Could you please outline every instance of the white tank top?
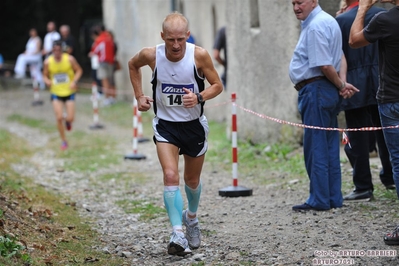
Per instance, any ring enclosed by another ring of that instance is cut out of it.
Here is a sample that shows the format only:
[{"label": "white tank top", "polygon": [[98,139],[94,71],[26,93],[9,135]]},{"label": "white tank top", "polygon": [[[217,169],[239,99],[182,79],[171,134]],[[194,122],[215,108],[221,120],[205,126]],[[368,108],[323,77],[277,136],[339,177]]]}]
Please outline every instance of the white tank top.
[{"label": "white tank top", "polygon": [[151,83],[153,84],[153,94],[155,115],[160,119],[168,121],[180,122],[191,121],[197,119],[203,115],[203,104],[199,104],[192,108],[184,108],[182,98],[185,93],[183,87],[188,89],[195,93],[200,92],[204,90],[204,78],[199,76],[196,68],[194,55],[195,45],[186,42],[186,49],[184,57],[179,62],[172,62],[167,59],[165,55],[165,44],[156,45],[156,64]]},{"label": "white tank top", "polygon": [[26,54],[28,55],[32,55],[36,54],[40,52],[40,46],[38,49],[38,42],[40,42],[40,37],[36,36],[38,37],[29,38],[29,39],[26,45]]}]

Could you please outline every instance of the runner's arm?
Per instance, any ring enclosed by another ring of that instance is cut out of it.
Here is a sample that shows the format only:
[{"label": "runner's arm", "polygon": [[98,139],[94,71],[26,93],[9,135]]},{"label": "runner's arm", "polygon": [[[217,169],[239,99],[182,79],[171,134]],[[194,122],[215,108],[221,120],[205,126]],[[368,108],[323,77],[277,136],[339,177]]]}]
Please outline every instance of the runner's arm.
[{"label": "runner's arm", "polygon": [[142,76],[141,67],[146,66],[146,65],[150,66],[153,71],[155,67],[155,63],[156,51],[155,47],[148,48],[144,48],[140,51],[128,61],[129,74],[131,83],[134,91],[134,97],[137,99],[139,111],[147,111],[151,107],[150,102],[154,101],[149,97],[144,95],[142,87]]},{"label": "runner's arm", "polygon": [[73,82],[76,84],[77,84],[83,73],[83,71],[81,67],[77,61],[73,56],[69,56],[70,61],[73,69],[75,73]]},{"label": "runner's arm", "polygon": [[217,72],[215,68],[211,58],[208,52],[202,47],[196,46],[195,51],[195,59],[196,65],[198,69],[204,76],[210,84],[210,86],[204,90],[201,94],[204,100],[204,101],[209,100],[215,97],[220,94],[223,90],[223,85]]},{"label": "runner's arm", "polygon": [[48,64],[48,60],[47,58],[44,62],[43,69],[43,77],[45,84],[49,87],[51,87],[52,83],[52,82],[49,77]]},{"label": "runner's arm", "polygon": [[83,73],[83,71],[81,67],[74,57],[70,55],[69,54],[69,59],[75,74],[74,75],[74,80],[71,81],[71,86],[70,84],[71,89],[76,90],[77,88],[77,84]]}]

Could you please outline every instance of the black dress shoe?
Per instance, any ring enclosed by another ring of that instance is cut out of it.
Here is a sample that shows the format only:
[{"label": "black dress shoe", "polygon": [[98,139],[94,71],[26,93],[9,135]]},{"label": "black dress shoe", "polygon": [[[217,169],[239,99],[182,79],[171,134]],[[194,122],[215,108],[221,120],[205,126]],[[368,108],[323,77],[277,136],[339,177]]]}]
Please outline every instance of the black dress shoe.
[{"label": "black dress shoe", "polygon": [[385,185],[385,188],[388,190],[396,190],[396,185],[394,184],[388,184],[390,185]]},{"label": "black dress shoe", "polygon": [[344,200],[352,202],[356,202],[369,201],[372,199],[373,195],[373,194],[372,190],[368,190],[364,191],[353,191],[347,195],[343,197]]},{"label": "black dress shoe", "polygon": [[292,210],[297,211],[307,211],[311,210],[320,211],[326,211],[329,209],[322,209],[316,208],[311,206],[306,203],[299,205],[292,206]]}]

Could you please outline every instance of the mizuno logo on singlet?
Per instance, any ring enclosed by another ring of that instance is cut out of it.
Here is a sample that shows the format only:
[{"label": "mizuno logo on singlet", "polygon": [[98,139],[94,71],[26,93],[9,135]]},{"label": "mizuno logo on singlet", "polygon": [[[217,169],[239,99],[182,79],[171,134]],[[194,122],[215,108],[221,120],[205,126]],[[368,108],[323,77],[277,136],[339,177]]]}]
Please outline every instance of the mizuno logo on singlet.
[{"label": "mizuno logo on singlet", "polygon": [[188,84],[184,85],[176,84],[166,84],[162,83],[162,93],[173,94],[186,94],[183,88],[190,89],[188,90],[194,91],[194,84]]}]

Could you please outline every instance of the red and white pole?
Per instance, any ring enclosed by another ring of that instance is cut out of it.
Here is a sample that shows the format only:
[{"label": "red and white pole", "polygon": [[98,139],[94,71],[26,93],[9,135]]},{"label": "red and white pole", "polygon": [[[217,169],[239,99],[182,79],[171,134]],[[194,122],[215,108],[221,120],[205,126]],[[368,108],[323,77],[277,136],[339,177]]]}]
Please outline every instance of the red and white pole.
[{"label": "red and white pole", "polygon": [[97,85],[94,81],[92,84],[92,96],[91,96],[93,111],[93,125],[90,126],[90,129],[102,129],[104,126],[100,124],[99,119],[99,97]]},{"label": "red and white pole", "polygon": [[236,104],[235,106],[236,98],[236,94],[232,92],[232,168],[233,186],[238,186],[238,159],[237,140],[237,121]]},{"label": "red and white pole", "polygon": [[137,104],[137,100],[133,97],[133,120],[132,118],[133,126],[133,130],[132,149],[133,154],[128,154],[123,158],[128,159],[132,159],[139,160],[144,159],[147,157],[144,155],[142,155],[138,153],[138,113],[139,112]]},{"label": "red and white pole", "polygon": [[138,112],[137,101],[134,97],[133,108],[133,137],[132,146],[133,154],[137,154],[138,152]]},{"label": "red and white pole", "polygon": [[232,167],[233,185],[219,190],[219,195],[222,196],[231,197],[248,196],[252,196],[252,190],[238,185],[238,158],[237,125],[236,100],[236,93],[232,93],[232,150]]},{"label": "red and white pole", "polygon": [[[149,141],[149,139],[144,137],[143,134],[143,128],[142,121],[141,110],[140,112],[137,108],[137,118],[138,122],[137,120],[138,126],[138,142],[140,143],[144,142]],[[136,104],[137,106],[137,101]]]}]

